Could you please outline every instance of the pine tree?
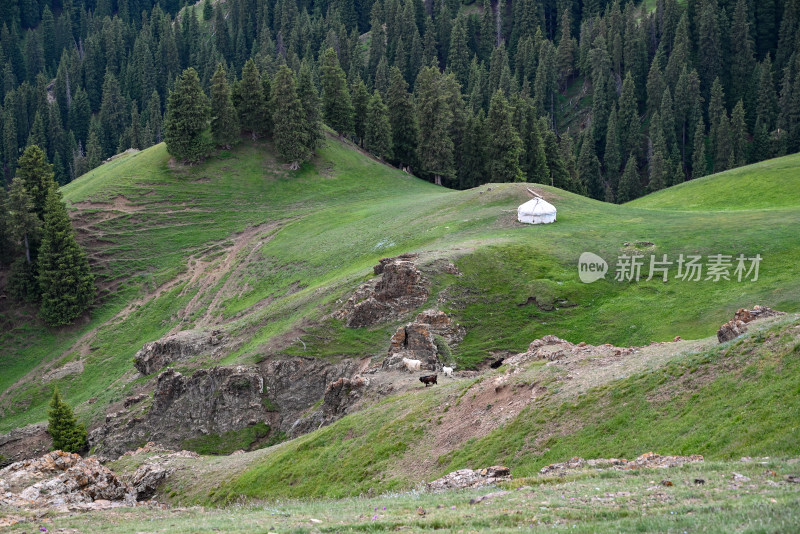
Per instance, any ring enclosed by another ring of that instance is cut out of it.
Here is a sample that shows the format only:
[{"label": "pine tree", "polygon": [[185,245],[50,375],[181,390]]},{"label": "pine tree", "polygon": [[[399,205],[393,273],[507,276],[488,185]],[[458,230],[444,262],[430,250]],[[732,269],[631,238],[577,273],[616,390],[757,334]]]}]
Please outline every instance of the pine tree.
[{"label": "pine tree", "polygon": [[746,129],[745,116],[745,112],[742,100],[739,100],[732,112],[731,117],[731,136],[734,162],[734,166],[741,166],[747,164],[747,142],[748,134]]},{"label": "pine tree", "polygon": [[164,121],[164,139],[166,143],[168,152],[179,161],[193,163],[200,161],[209,153],[211,142],[208,135],[210,109],[207,97],[203,91],[196,71],[190,67],[184,71],[181,77],[177,82],[175,88],[169,95],[167,111]]},{"label": "pine tree", "polygon": [[666,185],[666,176],[667,167],[664,155],[660,148],[654,150],[649,162],[649,183],[648,187],[651,192],[657,191],[663,189]]},{"label": "pine tree", "polygon": [[620,97],[618,120],[618,125],[621,142],[622,153],[627,154],[639,154],[641,139],[640,124],[635,85],[631,73],[627,72],[622,87],[622,93]]},{"label": "pine tree", "polygon": [[83,424],[78,423],[70,406],[63,401],[57,388],[55,388],[51,399],[48,414],[49,422],[47,431],[51,436],[53,440],[53,450],[61,450],[65,452],[79,453],[84,451],[88,448],[87,433]]},{"label": "pine tree", "polygon": [[575,40],[571,37],[570,30],[571,25],[569,9],[564,9],[561,20],[561,36],[556,53],[556,64],[559,75],[559,80],[562,90],[566,88],[566,85],[571,78],[573,71],[575,59],[575,51],[577,47]]},{"label": "pine tree", "polygon": [[417,94],[417,111],[419,127],[419,159],[422,170],[434,177],[434,182],[438,185],[442,185],[442,177],[448,178],[454,175],[454,146],[450,131],[453,118],[452,110],[447,104],[446,93],[444,89],[443,76],[436,67],[424,67],[420,72],[415,85]]},{"label": "pine tree", "polygon": [[305,115],[304,125],[305,131],[305,144],[313,154],[324,138],[321,127],[320,108],[319,96],[315,85],[313,79],[310,65],[304,61],[299,71],[297,78],[297,92],[301,102]]},{"label": "pine tree", "polygon": [[242,77],[237,87],[236,107],[242,131],[249,132],[254,140],[267,131],[268,121],[267,97],[263,92],[263,86],[260,73],[254,62],[251,58],[244,65],[242,72]]},{"label": "pine tree", "polygon": [[597,200],[604,200],[605,194],[599,161],[595,153],[594,147],[594,143],[590,135],[584,134],[581,146],[580,154],[577,162],[578,168],[578,174],[589,196]]},{"label": "pine tree", "polygon": [[54,185],[48,192],[41,244],[38,257],[39,286],[41,291],[40,317],[51,326],[62,326],[70,323],[84,312],[92,303],[95,296],[94,277],[90,270],[87,256],[75,239],[74,231],[58,189]]},{"label": "pine tree", "polygon": [[702,177],[707,174],[707,166],[705,146],[705,125],[702,116],[700,116],[696,125],[694,138],[692,164],[692,178],[694,179]]},{"label": "pine tree", "polygon": [[631,154],[627,162],[619,184],[617,199],[618,203],[625,203],[638,197],[640,187],[637,161],[635,156]]},{"label": "pine tree", "polygon": [[279,155],[284,159],[290,162],[290,169],[295,170],[299,169],[300,163],[310,156],[311,150],[307,143],[309,139],[305,121],[305,113],[300,100],[297,95],[294,74],[288,67],[283,65],[276,74],[272,90],[272,100],[274,104],[274,141]]},{"label": "pine tree", "polygon": [[30,266],[35,260],[35,249],[39,239],[41,228],[41,220],[36,213],[33,200],[26,188],[26,180],[18,176],[13,180],[7,205],[7,211],[9,218],[8,231],[12,241],[23,248],[25,255],[25,263]]},{"label": "pine tree", "polygon": [[366,129],[364,142],[366,149],[382,161],[391,155],[392,142],[391,131],[388,108],[384,103],[379,92],[375,91],[369,102],[366,117]]},{"label": "pine tree", "polygon": [[486,129],[488,144],[487,154],[490,180],[496,183],[522,181],[523,177],[520,165],[520,158],[523,147],[520,137],[512,123],[512,111],[502,91],[498,89],[492,98],[486,122]]},{"label": "pine tree", "polygon": [[[555,177],[548,166],[548,160],[542,133],[543,128],[533,105],[529,103],[525,112],[526,118],[526,127],[521,130],[521,134],[525,136],[523,140],[524,147],[522,165],[522,169],[528,181],[542,182],[546,182],[549,177],[551,186]],[[557,154],[556,150],[553,154]]]},{"label": "pine tree", "polygon": [[[231,99],[230,92],[224,68],[220,62],[211,80],[211,133],[215,144],[228,150],[240,140],[240,128],[237,115]],[[210,6],[210,2],[206,0],[206,4]]]},{"label": "pine tree", "polygon": [[752,77],[756,63],[754,53],[754,43],[751,36],[748,12],[747,0],[737,0],[734,12],[730,36],[730,87],[728,95],[731,103],[741,100],[750,101],[752,90]]},{"label": "pine tree", "polygon": [[479,59],[485,63],[489,62],[493,50],[496,44],[496,27],[494,11],[490,0],[484,0],[481,21],[479,37],[480,36],[478,53]]},{"label": "pine tree", "polygon": [[392,148],[392,161],[401,167],[417,167],[417,148],[419,133],[419,128],[415,106],[408,91],[408,85],[397,67],[392,67],[390,74],[390,83],[387,90],[386,101],[389,112],[389,120],[391,128]]},{"label": "pine tree", "polygon": [[612,188],[616,190],[622,163],[621,158],[622,158],[617,127],[617,112],[614,106],[609,117],[604,156],[604,162],[605,176]]},{"label": "pine tree", "polygon": [[756,121],[766,126],[768,132],[772,131],[777,113],[777,97],[773,80],[772,66],[769,53],[760,66],[760,76],[756,114]]},{"label": "pine tree", "polygon": [[448,66],[455,75],[462,87],[466,87],[468,81],[470,66],[470,59],[471,53],[468,46],[467,39],[467,18],[463,15],[456,18],[451,35],[450,47],[448,55]]},{"label": "pine tree", "polygon": [[369,93],[363,80],[359,77],[351,88],[353,111],[353,128],[355,136],[363,147],[366,129],[367,110],[370,99]]},{"label": "pine tree", "polygon": [[721,172],[730,168],[733,163],[733,149],[731,141],[730,122],[727,112],[723,110],[722,114],[717,121],[717,128],[716,143],[714,155],[714,172]]},{"label": "pine tree", "polygon": [[49,190],[55,183],[52,165],[48,163],[44,151],[36,145],[29,145],[24,151],[17,164],[17,175],[31,199],[34,212],[40,221],[44,219],[46,199]]},{"label": "pine tree", "polygon": [[340,65],[336,53],[332,48],[327,48],[323,54],[321,61],[322,107],[324,121],[342,137],[353,132],[353,117],[354,111],[352,101],[347,88],[345,74]]},{"label": "pine tree", "polygon": [[102,131],[101,144],[103,151],[103,157],[109,157],[115,154],[121,137],[124,132],[127,115],[127,106],[117,79],[110,71],[106,72],[103,85],[102,98],[99,114],[99,118],[103,127]]}]

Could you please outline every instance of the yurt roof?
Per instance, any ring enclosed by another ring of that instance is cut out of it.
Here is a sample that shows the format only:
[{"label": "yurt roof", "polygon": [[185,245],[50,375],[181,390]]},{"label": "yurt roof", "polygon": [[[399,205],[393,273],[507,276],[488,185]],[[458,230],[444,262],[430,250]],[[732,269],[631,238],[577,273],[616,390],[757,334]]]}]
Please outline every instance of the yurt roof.
[{"label": "yurt roof", "polygon": [[541,198],[534,198],[519,206],[517,213],[535,215],[544,215],[555,214],[557,210],[553,205]]}]

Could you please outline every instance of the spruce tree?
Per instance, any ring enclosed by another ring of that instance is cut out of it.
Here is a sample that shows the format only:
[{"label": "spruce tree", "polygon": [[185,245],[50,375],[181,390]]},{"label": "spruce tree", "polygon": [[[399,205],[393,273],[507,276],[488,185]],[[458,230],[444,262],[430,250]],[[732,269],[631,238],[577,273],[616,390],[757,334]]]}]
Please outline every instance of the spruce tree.
[{"label": "spruce tree", "polygon": [[44,152],[38,145],[29,145],[17,162],[17,176],[22,182],[32,201],[34,211],[40,220],[44,220],[46,201],[50,188],[55,185],[53,169],[52,165],[48,163]]},{"label": "spruce tree", "polygon": [[240,125],[243,131],[250,133],[254,141],[266,131],[268,120],[267,97],[263,92],[263,86],[260,73],[253,60],[249,59],[243,66],[241,80],[238,85],[236,104]]},{"label": "spruce tree", "polygon": [[617,112],[615,106],[610,113],[608,124],[604,157],[604,166],[606,178],[615,190],[616,188],[622,163],[621,158],[622,158],[619,140],[617,124]]},{"label": "spruce tree", "polygon": [[84,312],[93,302],[95,296],[94,277],[90,269],[87,256],[75,239],[74,231],[58,189],[53,185],[48,193],[41,245],[38,257],[38,277],[41,294],[40,317],[50,326],[62,326],[70,323]]},{"label": "spruce tree", "polygon": [[321,73],[323,118],[327,124],[339,134],[340,138],[353,132],[353,116],[354,112],[351,97],[347,88],[345,73],[340,66],[338,58],[333,48],[327,48],[323,54],[321,61]]},{"label": "spruce tree", "polygon": [[363,146],[364,142],[366,129],[367,111],[368,105],[370,101],[370,95],[363,80],[359,77],[352,86],[351,91],[352,95],[353,115],[353,130],[359,144]]},{"label": "spruce tree", "polygon": [[74,415],[72,408],[65,402],[62,399],[57,388],[55,388],[51,399],[48,414],[49,422],[47,431],[51,436],[53,440],[53,450],[61,450],[65,452],[79,453],[85,451],[88,447],[87,432],[83,424],[78,423]]},{"label": "spruce tree", "polygon": [[206,157],[210,150],[211,144],[208,134],[210,109],[208,99],[203,91],[196,71],[190,67],[183,72],[174,89],[169,95],[167,111],[164,121],[164,139],[169,153],[179,161],[189,163],[195,163]]},{"label": "spruce tree", "polygon": [[597,200],[604,200],[605,194],[599,161],[595,153],[593,140],[591,135],[584,133],[580,153],[577,164],[579,177],[589,196]]},{"label": "spruce tree", "polygon": [[618,203],[625,203],[638,197],[640,187],[637,161],[635,156],[631,154],[627,162],[620,181],[617,197]]},{"label": "spruce tree", "polygon": [[305,119],[303,124],[305,133],[305,146],[313,153],[320,144],[324,138],[321,127],[320,108],[320,102],[318,93],[315,85],[313,79],[310,65],[304,61],[297,75],[297,92],[301,102],[305,115]]},{"label": "spruce tree", "polygon": [[[214,143],[228,150],[239,141],[240,133],[240,128],[237,115],[231,99],[230,92],[224,68],[220,62],[211,80],[211,132]],[[211,3],[206,0],[206,5]]]},{"label": "spruce tree", "polygon": [[747,143],[748,135],[745,120],[745,112],[742,100],[739,100],[732,112],[731,117],[731,135],[733,155],[734,162],[734,166],[741,166],[747,164]]},{"label": "spruce tree", "polygon": [[126,120],[128,115],[126,102],[121,92],[121,88],[117,78],[108,70],[103,84],[102,99],[99,115],[100,122],[103,125],[101,143],[104,159],[115,154],[119,144],[120,138],[124,132]]},{"label": "spruce tree", "polygon": [[366,129],[364,143],[367,150],[382,161],[386,158],[390,156],[392,146],[391,127],[389,122],[388,109],[384,103],[378,91],[375,91],[369,102],[366,117]]},{"label": "spruce tree", "polygon": [[419,159],[422,170],[434,177],[434,183],[441,186],[443,177],[448,178],[454,175],[454,146],[450,131],[453,118],[452,110],[447,104],[447,96],[443,82],[443,75],[434,67],[424,67],[420,72],[416,82],[417,102],[417,111],[419,127]]},{"label": "spruce tree", "polygon": [[308,144],[308,131],[305,125],[306,116],[296,90],[296,84],[293,72],[285,64],[277,71],[272,89],[272,100],[274,104],[274,113],[273,117],[274,129],[274,140],[277,151],[282,158],[290,162],[290,169],[297,170],[302,162],[310,156],[311,150]]},{"label": "spruce tree", "polygon": [[389,112],[389,120],[391,128],[392,148],[392,161],[401,167],[410,167],[415,168],[417,164],[417,149],[419,130],[415,106],[408,91],[408,85],[397,67],[392,67],[390,74],[389,84],[386,95],[386,101]]},{"label": "spruce tree", "polygon": [[756,121],[764,125],[768,132],[772,131],[777,113],[777,97],[773,80],[772,66],[769,53],[760,66],[760,78],[758,90],[758,94],[756,114]]},{"label": "spruce tree", "polygon": [[707,174],[707,166],[705,144],[705,125],[701,115],[698,120],[695,130],[693,145],[692,164],[692,178],[694,179],[702,177]]},{"label": "spruce tree", "polygon": [[627,154],[639,154],[641,138],[640,127],[640,122],[636,97],[635,83],[630,72],[628,72],[625,77],[622,87],[622,92],[620,99],[618,117],[618,126],[621,143],[622,153]]},{"label": "spruce tree", "polygon": [[12,182],[6,210],[9,216],[8,231],[12,241],[22,248],[24,252],[26,265],[31,265],[35,260],[35,251],[39,238],[42,222],[36,213],[33,200],[26,188],[26,183],[24,179],[18,176]]},{"label": "spruce tree", "polygon": [[512,122],[512,111],[502,91],[498,89],[492,98],[486,122],[486,128],[488,144],[487,155],[490,181],[497,183],[522,181],[523,177],[520,165],[520,158],[523,148],[522,142]]}]

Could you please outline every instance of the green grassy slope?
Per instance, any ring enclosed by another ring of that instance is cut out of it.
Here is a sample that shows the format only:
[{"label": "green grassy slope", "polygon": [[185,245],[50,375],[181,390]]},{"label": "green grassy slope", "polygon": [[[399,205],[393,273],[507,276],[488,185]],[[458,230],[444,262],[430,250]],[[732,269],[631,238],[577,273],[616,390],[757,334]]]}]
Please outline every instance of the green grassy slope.
[{"label": "green grassy slope", "polygon": [[646,196],[628,203],[632,207],[672,210],[711,211],[796,208],[800,203],[800,153],[734,169],[721,173],[686,182]]},{"label": "green grassy slope", "polygon": [[[82,211],[76,223],[100,270],[100,284],[108,292],[88,323],[53,332],[33,321],[18,322],[1,338],[5,353],[0,365],[0,431],[44,419],[51,386],[57,385],[87,422],[101,417],[107,404],[120,399],[145,381],[132,371],[131,358],[142,345],[174,330],[194,327],[214,301],[216,321],[244,343],[220,363],[251,363],[270,354],[292,353],[331,358],[383,354],[396,324],[352,331],[324,317],[342,297],[368,276],[379,258],[413,250],[454,259],[464,276],[435,275],[429,305],[437,302],[467,328],[469,334],[454,355],[463,368],[488,358],[490,350],[523,350],[532,339],[551,333],[576,342],[628,344],[709,336],[738,307],[760,303],[788,311],[798,310],[800,284],[795,275],[800,256],[800,207],[763,211],[681,213],[601,203],[545,186],[537,186],[559,209],[557,224],[526,227],[515,222],[515,208],[528,198],[524,184],[498,184],[461,192],[446,190],[387,167],[330,138],[315,161],[293,174],[274,161],[270,144],[247,143],[193,168],[171,168],[163,145],[116,159],[63,188],[66,200]],[[612,280],[616,256],[637,251],[623,242],[653,241],[641,254],[731,254],[760,255],[764,258],[758,282],[714,281],[620,282]],[[232,254],[232,268],[241,267],[235,293],[216,292],[230,273],[208,288],[192,279],[194,264],[219,262],[251,227],[263,228],[264,240],[251,242],[253,253]],[[606,279],[587,285],[577,280],[577,258],[586,250],[607,258],[611,271]],[[43,383],[45,363],[81,360],[84,371]],[[540,303],[569,302],[550,312],[525,302],[534,295]],[[285,343],[301,336],[307,347]],[[213,365],[216,361],[197,361],[186,365]]]},{"label": "green grassy slope", "polygon": [[[498,429],[433,458],[425,452],[447,412],[472,397],[474,381],[444,382],[438,387],[393,396],[319,430],[273,448],[240,456],[203,459],[171,480],[169,493],[179,502],[223,504],[249,498],[343,497],[409,489],[421,480],[432,480],[456,469],[501,464],[511,468],[516,477],[536,476],[542,466],[578,455],[585,458],[634,457],[648,451],[677,455],[703,454],[707,460],[728,460],[746,456],[790,457],[796,455],[800,432],[800,339],[797,334],[800,321],[796,315],[770,325],[758,326],[742,339],[690,354],[675,354],[665,365],[593,388],[573,397],[556,395],[565,382],[551,379],[558,369],[533,363],[525,373],[511,375],[511,389],[536,383],[549,390]],[[505,402],[488,403],[485,416],[479,410],[469,416],[478,420],[504,407]],[[124,470],[133,470],[142,458],[123,458],[114,465]],[[482,379],[489,382],[506,371],[501,368]]]}]

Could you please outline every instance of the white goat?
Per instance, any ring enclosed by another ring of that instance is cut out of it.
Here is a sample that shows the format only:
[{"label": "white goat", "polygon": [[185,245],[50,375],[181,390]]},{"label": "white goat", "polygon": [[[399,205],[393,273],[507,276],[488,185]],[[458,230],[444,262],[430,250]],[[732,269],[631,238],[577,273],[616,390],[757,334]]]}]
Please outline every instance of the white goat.
[{"label": "white goat", "polygon": [[454,367],[449,367],[445,366],[444,368],[443,366],[443,372],[444,376],[448,376],[452,378],[453,378],[453,375]]},{"label": "white goat", "polygon": [[405,365],[409,372],[417,371],[421,371],[421,361],[413,359],[403,358],[402,361],[404,365]]}]

